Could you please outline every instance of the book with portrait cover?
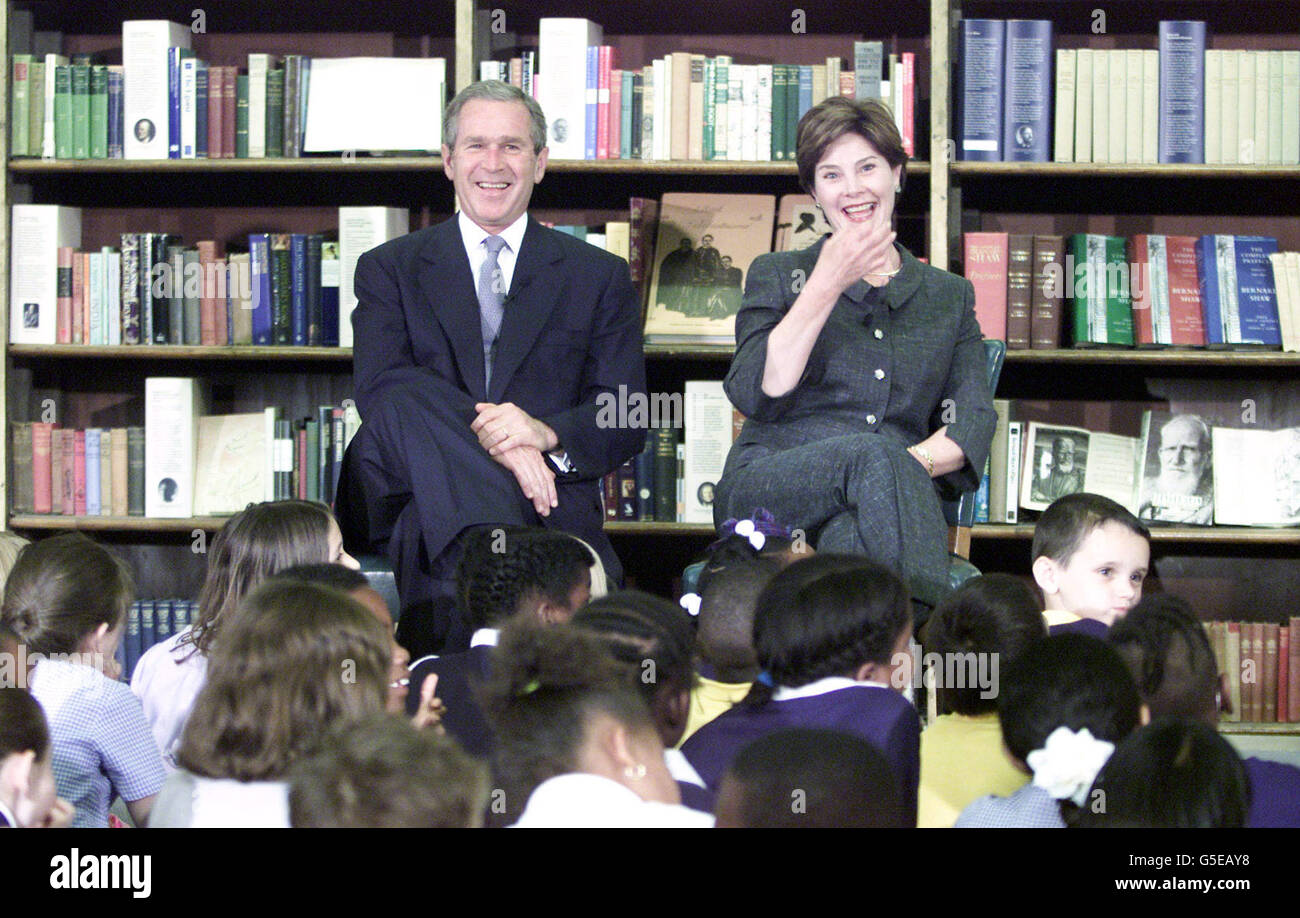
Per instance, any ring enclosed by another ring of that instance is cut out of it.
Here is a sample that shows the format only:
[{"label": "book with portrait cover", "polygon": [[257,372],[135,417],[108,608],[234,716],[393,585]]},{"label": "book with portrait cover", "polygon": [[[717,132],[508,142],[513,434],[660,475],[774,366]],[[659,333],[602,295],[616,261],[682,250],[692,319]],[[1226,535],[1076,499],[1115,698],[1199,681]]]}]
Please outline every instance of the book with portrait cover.
[{"label": "book with portrait cover", "polygon": [[646,343],[734,344],[734,321],[741,302],[745,274],[756,256],[770,252],[777,199],[770,195],[743,195],[667,193],[662,198],[645,332]]},{"label": "book with portrait cover", "polygon": [[1138,516],[1144,521],[1199,525],[1211,525],[1214,521],[1215,506],[1211,422],[1197,414],[1148,411],[1144,413],[1139,476]]},{"label": "book with portrait cover", "polygon": [[776,231],[776,251],[793,251],[805,249],[814,244],[826,234],[831,232],[831,227],[811,196],[806,194],[787,194],[780,198]]},{"label": "book with portrait cover", "polygon": [[1214,427],[1211,432],[1214,455],[1215,524],[1259,526],[1300,526],[1300,426],[1274,430]]}]

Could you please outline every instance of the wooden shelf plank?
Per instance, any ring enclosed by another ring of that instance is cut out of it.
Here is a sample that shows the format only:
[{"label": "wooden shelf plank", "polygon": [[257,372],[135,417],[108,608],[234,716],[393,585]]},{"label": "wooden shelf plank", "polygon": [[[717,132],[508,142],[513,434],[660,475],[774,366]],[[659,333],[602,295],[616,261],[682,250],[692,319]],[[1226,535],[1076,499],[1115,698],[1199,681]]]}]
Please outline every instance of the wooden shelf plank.
[{"label": "wooden shelf plank", "polygon": [[[1100,366],[1191,367],[1257,368],[1274,369],[1300,368],[1300,353],[1260,350],[1219,351],[1191,348],[1175,348],[1155,349],[1062,348],[1047,350],[1013,350],[1006,353],[1006,362],[1012,364],[1059,364]],[[645,354],[651,358],[729,359],[735,353],[732,345],[646,344]]]},{"label": "wooden shelf plank", "polygon": [[1253,723],[1220,721],[1218,727],[1219,733],[1241,735],[1300,735],[1300,723]]},{"label": "wooden shelf plank", "polygon": [[134,516],[125,517],[105,516],[77,516],[25,514],[10,516],[9,529],[59,530],[78,530],[100,532],[191,532],[196,529],[212,532],[220,529],[230,517],[211,516],[169,519]]},{"label": "wooden shelf plank", "polygon": [[[1153,543],[1189,543],[1267,545],[1300,545],[1300,528],[1260,528],[1217,526],[1154,526],[1150,529]],[[972,539],[1012,539],[1027,540],[1032,539],[1034,528],[1033,523],[1007,524],[991,524],[983,523],[972,526]]]},{"label": "wooden shelf plank", "polygon": [[1300,166],[1225,164],[1161,164],[1018,162],[964,162],[952,162],[949,167],[955,176],[1026,177],[1038,176],[1067,177],[1206,179],[1300,179]]},{"label": "wooden shelf plank", "polygon": [[129,345],[103,346],[57,344],[53,345],[14,344],[7,347],[10,356],[88,359],[125,358],[143,360],[183,359],[228,360],[351,362],[353,349],[336,347],[252,346]]},{"label": "wooden shelf plank", "polygon": [[712,524],[697,523],[620,521],[607,521],[604,526],[604,531],[611,533],[637,535],[700,536],[715,536],[715,530]]},{"label": "wooden shelf plank", "polygon": [[[17,158],[9,160],[9,170],[15,174],[103,173],[108,174],[134,173],[163,174],[170,172],[192,173],[269,172],[273,173],[362,171],[369,172],[442,171],[442,160],[440,155],[382,157],[360,156],[347,160],[340,156],[288,158],[167,160],[132,160],[110,159],[65,160],[30,158]],[[564,160],[551,159],[547,167],[549,171],[600,174],[625,174],[634,175],[749,174],[759,176],[797,175],[796,163],[787,161]],[[915,159],[907,164],[909,174],[930,174],[930,163]]]}]

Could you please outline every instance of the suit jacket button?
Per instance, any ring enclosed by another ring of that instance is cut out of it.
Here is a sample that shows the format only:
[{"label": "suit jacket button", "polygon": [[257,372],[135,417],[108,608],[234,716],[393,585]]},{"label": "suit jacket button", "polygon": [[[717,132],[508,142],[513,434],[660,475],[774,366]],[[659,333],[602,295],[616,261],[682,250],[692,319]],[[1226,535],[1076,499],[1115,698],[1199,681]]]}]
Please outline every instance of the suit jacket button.
[{"label": "suit jacket button", "polygon": [[876,369],[874,372],[874,377],[878,380],[883,380],[885,376],[885,373],[883,369]]},{"label": "suit jacket button", "polygon": [[876,340],[883,339],[884,334],[881,329],[875,329],[873,333]]},{"label": "suit jacket button", "polygon": [[875,414],[869,414],[866,418],[867,423],[870,425],[875,425],[877,418]]}]

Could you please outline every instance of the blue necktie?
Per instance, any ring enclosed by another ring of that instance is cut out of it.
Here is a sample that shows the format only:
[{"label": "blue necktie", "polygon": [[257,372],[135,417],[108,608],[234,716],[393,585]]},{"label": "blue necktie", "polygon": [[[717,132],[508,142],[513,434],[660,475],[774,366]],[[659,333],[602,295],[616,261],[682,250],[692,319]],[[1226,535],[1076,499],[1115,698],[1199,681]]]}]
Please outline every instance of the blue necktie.
[{"label": "blue necktie", "polygon": [[504,239],[498,235],[488,235],[484,241],[487,254],[478,278],[477,291],[480,306],[485,368],[485,386],[490,387],[494,350],[504,313],[504,281],[498,262],[498,254],[506,244]]}]

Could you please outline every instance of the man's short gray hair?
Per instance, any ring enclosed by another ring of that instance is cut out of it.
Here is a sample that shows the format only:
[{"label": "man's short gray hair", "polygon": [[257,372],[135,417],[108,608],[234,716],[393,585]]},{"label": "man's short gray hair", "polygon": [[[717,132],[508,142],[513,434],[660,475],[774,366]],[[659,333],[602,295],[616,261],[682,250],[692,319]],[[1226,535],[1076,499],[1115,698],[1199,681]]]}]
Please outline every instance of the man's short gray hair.
[{"label": "man's short gray hair", "polygon": [[496,80],[476,82],[461,90],[448,105],[444,117],[444,143],[451,149],[455,148],[458,130],[458,119],[461,109],[469,102],[475,100],[514,102],[524,105],[528,112],[530,120],[530,134],[535,154],[539,154],[546,144],[547,129],[545,116],[537,101],[512,84]]}]

